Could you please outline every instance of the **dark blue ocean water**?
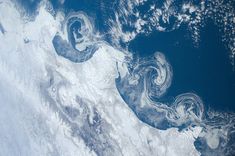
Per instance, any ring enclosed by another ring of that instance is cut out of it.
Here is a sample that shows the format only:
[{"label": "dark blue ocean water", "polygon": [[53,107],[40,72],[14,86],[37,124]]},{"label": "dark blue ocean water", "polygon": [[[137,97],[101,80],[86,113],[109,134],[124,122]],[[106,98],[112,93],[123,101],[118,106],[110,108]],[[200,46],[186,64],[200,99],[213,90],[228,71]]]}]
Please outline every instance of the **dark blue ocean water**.
[{"label": "dark blue ocean water", "polygon": [[[130,42],[129,49],[131,52],[140,57],[145,57],[153,54],[154,52],[159,51],[165,54],[173,69],[174,74],[172,84],[166,96],[173,97],[186,92],[193,92],[199,95],[204,102],[205,106],[209,106],[216,110],[231,110],[235,111],[235,72],[233,69],[229,56],[229,52],[225,45],[222,41],[221,34],[218,29],[213,23],[209,21],[204,28],[201,29],[199,46],[195,46],[188,30],[186,26],[182,26],[177,30],[170,32],[152,32],[149,36],[141,35],[137,36],[134,40]],[[62,9],[67,13],[71,11],[84,11],[94,20],[96,29],[102,32],[105,32],[107,28],[106,21],[114,16],[114,12],[113,8],[115,7],[116,3],[112,1],[96,0],[77,0],[75,1],[67,0],[62,6],[58,0],[52,0],[53,7],[57,10]],[[35,12],[37,6],[39,1],[24,0],[17,0],[30,12]]]},{"label": "dark blue ocean water", "polygon": [[173,81],[167,95],[172,96],[176,96],[179,94],[186,92],[194,92],[200,96],[206,105],[216,110],[235,110],[235,73],[229,57],[229,51],[227,50],[225,45],[222,41],[221,34],[216,26],[212,22],[208,22],[205,27],[201,29],[201,34],[199,46],[196,47],[193,43],[189,32],[185,26],[183,26],[179,29],[172,32],[155,32],[148,36],[141,35],[131,42],[129,48],[134,53],[142,57],[150,55],[157,51],[163,52],[172,66],[173,70]]}]

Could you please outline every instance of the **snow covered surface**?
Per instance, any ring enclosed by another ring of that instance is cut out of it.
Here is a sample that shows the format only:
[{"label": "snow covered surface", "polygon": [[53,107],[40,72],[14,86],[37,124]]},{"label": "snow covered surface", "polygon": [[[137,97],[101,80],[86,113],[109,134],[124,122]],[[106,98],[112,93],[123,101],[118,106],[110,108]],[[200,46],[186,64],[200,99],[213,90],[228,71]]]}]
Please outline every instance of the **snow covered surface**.
[{"label": "snow covered surface", "polygon": [[[113,47],[104,41],[94,32],[95,37],[85,36],[85,44],[75,48],[83,50],[89,45],[96,44],[96,49],[92,56],[79,62],[71,61],[69,57],[64,57],[58,53],[52,42],[54,37],[59,34],[64,37],[64,41],[70,42],[61,28],[66,18],[62,13],[58,13],[54,16],[48,12],[46,8],[47,2],[42,2],[39,8],[39,12],[35,19],[31,21],[22,16],[20,8],[18,8],[11,1],[5,0],[0,0],[0,105],[1,109],[0,118],[0,155],[7,156],[20,155],[29,156],[34,155],[75,156],[73,155],[86,156],[90,155],[111,156],[109,155],[142,156],[156,155],[163,156],[189,156],[200,155],[193,144],[200,134],[200,136],[204,135],[211,148],[215,148],[219,145],[217,135],[219,131],[213,130],[213,134],[201,133],[203,127],[199,126],[191,126],[180,131],[176,128],[167,128],[167,130],[160,130],[141,121],[138,117],[126,103],[121,96],[117,88],[116,79],[121,76],[123,79],[128,73],[128,67],[126,57],[132,57],[128,52],[119,50]],[[157,53],[156,59],[160,67],[159,72],[162,77],[157,77],[155,82],[158,86],[162,86],[163,93],[169,87],[171,78],[167,77],[169,69],[164,57],[161,53]],[[181,120],[192,116],[192,114],[185,117],[184,106],[179,105],[175,109]],[[86,35],[85,28],[81,35]],[[86,18],[85,14],[79,13],[84,18]],[[142,98],[142,104],[146,102],[144,98]],[[212,137],[214,133],[216,137]]]},{"label": "snow covered surface", "polygon": [[[60,21],[45,10],[45,7],[41,7],[35,21],[29,22],[25,22],[20,14],[11,2],[7,1],[2,1],[0,5],[0,21],[6,33],[0,33],[0,37],[1,41],[0,46],[1,51],[0,56],[0,104],[1,108],[0,121],[0,154],[5,156],[12,155],[92,155],[145,155],[200,155],[195,149],[193,143],[200,131],[199,127],[187,131],[179,132],[174,128],[164,131],[154,129],[139,121],[123,101],[119,95],[115,86],[115,79],[117,75],[116,63],[121,64],[124,59],[124,54],[104,43],[103,43],[91,59],[86,62],[79,64],[75,64],[60,56],[57,56],[51,41],[59,28]],[[86,114],[90,117],[88,119],[86,115],[73,118],[66,115],[61,108],[65,107],[78,110],[80,115],[84,108],[80,105],[78,98],[84,100],[87,108],[92,113]],[[93,132],[92,125],[95,125],[94,112],[98,113],[103,127],[101,132]],[[104,150],[96,144],[100,142],[111,149]],[[30,41],[27,43],[23,42],[26,37]],[[79,132],[85,134],[77,134],[80,129],[85,132]],[[89,137],[94,137],[92,141]],[[107,140],[102,142],[102,138]],[[90,126],[86,125],[89,122]]]}]

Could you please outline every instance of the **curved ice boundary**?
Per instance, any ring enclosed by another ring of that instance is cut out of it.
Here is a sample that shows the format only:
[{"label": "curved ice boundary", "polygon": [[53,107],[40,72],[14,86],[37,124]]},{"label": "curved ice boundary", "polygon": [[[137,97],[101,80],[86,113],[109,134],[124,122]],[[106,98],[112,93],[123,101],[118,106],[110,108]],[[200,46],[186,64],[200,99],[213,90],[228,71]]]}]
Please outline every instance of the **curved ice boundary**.
[{"label": "curved ice boundary", "polygon": [[167,91],[171,84],[172,78],[172,70],[170,64],[166,61],[165,56],[161,53],[157,52],[153,57],[148,57],[143,59],[133,67],[129,68],[131,73],[126,75],[122,79],[119,75],[119,77],[116,81],[117,88],[119,92],[124,100],[128,105],[143,122],[147,123],[152,126],[159,129],[167,129],[173,127],[185,128],[202,120],[202,115],[204,110],[202,102],[198,96],[192,93],[188,93],[179,95],[172,104],[168,105],[157,100],[162,97]]},{"label": "curved ice boundary", "polygon": [[[172,77],[172,69],[163,54],[157,52],[154,57],[140,59],[137,63],[133,60],[127,63],[122,59],[127,55],[104,44],[96,51],[97,55],[85,62],[78,64],[69,63],[64,59],[58,59],[54,54],[54,49],[51,43],[56,34],[59,21],[56,20],[41,6],[36,20],[28,23],[23,22],[19,13],[11,2],[7,1],[0,4],[0,18],[6,34],[0,35],[1,41],[0,46],[4,51],[0,53],[0,71],[1,75],[0,90],[4,94],[0,94],[0,104],[2,111],[0,115],[1,130],[0,137],[0,155],[15,155],[19,154],[26,155],[102,155],[171,155],[199,155],[199,150],[202,155],[232,155],[234,151],[234,113],[224,113],[210,111],[206,113],[199,97],[190,93],[179,95],[174,102],[162,102],[161,98],[165,95],[171,83]],[[57,33],[59,41],[64,40],[72,49],[79,49],[81,53],[92,42],[96,43],[89,36],[87,41],[76,45],[65,37],[68,31]],[[195,132],[191,126],[195,125],[204,128],[198,138],[199,129]],[[30,42],[24,43],[25,37],[29,38]],[[119,77],[115,67],[118,63]],[[195,146],[198,151],[194,148],[193,143],[196,138]],[[181,132],[171,126],[182,129]],[[116,86],[122,97],[117,93]],[[14,40],[16,44],[9,44]],[[132,111],[136,114],[137,118],[133,115]],[[162,131],[157,129],[168,129]],[[125,70],[128,64],[128,71]],[[77,59],[81,61],[87,59]],[[128,108],[123,101],[129,106]],[[139,122],[138,117],[142,122]]]},{"label": "curved ice boundary", "polygon": [[234,125],[235,117],[234,113],[216,113],[212,111],[205,112],[203,103],[199,96],[193,93],[186,93],[178,95],[173,102],[165,100],[162,100],[163,95],[166,93],[171,84],[172,76],[173,76],[171,67],[162,53],[156,52],[153,57],[141,58],[137,61],[130,61],[128,67],[128,72],[124,74],[121,72],[116,80],[116,86],[121,96],[125,102],[133,111],[138,118],[143,122],[155,128],[163,130],[174,127],[178,128],[180,130],[184,130],[195,126],[199,126],[203,127],[200,137],[196,140],[195,145],[198,150],[204,155],[212,155],[226,154],[228,155],[235,152],[234,147],[235,140],[233,139],[235,135],[234,133],[235,129]]},{"label": "curved ice boundary", "polygon": [[77,63],[86,61],[92,57],[96,50],[97,50],[98,46],[93,40],[94,36],[93,35],[93,27],[85,13],[81,12],[76,12],[69,14],[67,18],[65,20],[62,27],[64,35],[67,36],[67,40],[62,38],[61,35],[57,34],[54,37],[52,41],[54,47],[57,54],[73,62]]}]

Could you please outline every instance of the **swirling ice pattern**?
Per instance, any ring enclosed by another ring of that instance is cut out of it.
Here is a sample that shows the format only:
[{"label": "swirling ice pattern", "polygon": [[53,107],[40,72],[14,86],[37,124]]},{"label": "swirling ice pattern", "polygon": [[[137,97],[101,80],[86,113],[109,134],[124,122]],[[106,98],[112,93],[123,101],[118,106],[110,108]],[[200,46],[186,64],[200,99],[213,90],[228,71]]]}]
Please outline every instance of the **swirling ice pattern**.
[{"label": "swirling ice pattern", "polygon": [[[173,74],[170,65],[166,60],[162,53],[157,52],[154,57],[150,57],[142,59],[136,64],[133,65],[133,62],[130,62],[129,71],[123,78],[121,75],[116,79],[116,85],[119,92],[123,99],[141,121],[150,125],[153,127],[164,130],[173,127],[179,128],[179,130],[186,129],[193,126],[200,126],[204,128],[202,131],[201,135],[195,143],[199,151],[206,155],[222,153],[230,154],[233,153],[234,142],[233,138],[235,129],[234,127],[235,114],[230,114],[214,113],[213,111],[205,112],[203,103],[198,95],[191,93],[185,93],[180,95],[175,98],[174,102],[166,101],[161,100],[161,97],[166,93],[168,88],[170,87]],[[207,146],[203,145],[207,144]]]},{"label": "swirling ice pattern", "polygon": [[[116,86],[121,96],[126,103],[141,121],[155,128],[162,129],[167,129],[172,127],[176,127],[180,129],[186,129],[196,125],[204,128],[200,136],[195,143],[199,151],[206,155],[228,155],[234,152],[234,127],[235,115],[226,113],[217,113],[213,112],[205,113],[203,104],[200,98],[196,95],[192,93],[187,93],[177,96],[173,102],[160,100],[166,93],[171,84],[173,73],[170,65],[162,53],[155,53],[154,57],[142,58],[136,63],[132,60],[129,64],[129,71],[123,76],[120,74],[116,81]],[[52,110],[58,113],[60,119],[65,123],[70,126],[72,135],[82,139],[88,148],[92,150],[98,155],[111,155],[114,153],[118,155],[122,155],[120,148],[117,142],[110,136],[111,126],[101,116],[95,107],[91,107],[92,105],[88,99],[83,99],[76,95],[76,107],[67,105],[63,102],[60,93],[63,87],[70,86],[69,82],[62,76],[53,69],[48,69],[48,74],[49,80],[40,84],[41,94],[45,96]],[[57,54],[75,63],[80,63],[89,60],[98,48],[97,42],[95,39],[92,25],[84,13],[79,12],[70,14],[65,21],[63,25],[63,33],[55,35],[52,42]],[[4,32],[3,26],[0,30]],[[210,141],[212,137],[213,142]]]},{"label": "swirling ice pattern", "polygon": [[98,46],[93,40],[94,36],[91,35],[95,34],[93,32],[93,28],[90,22],[88,17],[83,13],[81,12],[77,12],[79,13],[71,13],[64,22],[63,27],[64,35],[67,36],[67,40],[63,39],[60,34],[56,34],[52,42],[57,53],[59,55],[73,62],[78,63],[86,61],[92,57],[95,52],[98,48]]},{"label": "swirling ice pattern", "polygon": [[168,106],[158,100],[164,95],[171,84],[172,76],[172,72],[171,67],[166,60],[162,53],[155,53],[155,58],[146,58],[140,61],[141,62],[132,68],[129,75],[127,75],[123,78],[119,77],[116,81],[117,87],[121,95],[125,101],[133,110],[140,119],[145,122],[156,128],[162,129],[166,129],[172,127],[179,127],[181,126],[186,127],[191,124],[195,121],[200,121],[202,117],[203,111],[203,106],[201,101],[199,97],[194,94],[190,93],[179,95],[171,106]]},{"label": "swirling ice pattern", "polygon": [[[234,129],[233,124],[235,117],[234,115],[222,114],[220,113],[216,114],[212,112],[205,112],[203,103],[198,95],[191,93],[187,93],[177,96],[173,102],[160,99],[166,94],[168,88],[170,87],[173,75],[172,68],[162,53],[156,52],[153,57],[142,58],[137,61],[133,60],[129,62],[129,72],[123,77],[120,75],[116,80],[116,86],[121,96],[126,103],[133,111],[140,120],[155,128],[165,130],[169,128],[175,127],[181,130],[194,126],[199,126],[203,127],[202,133],[195,143],[197,149],[205,155],[217,154],[228,154],[233,153],[234,142],[232,139],[234,136]],[[98,43],[95,39],[92,25],[84,13],[71,13],[66,19],[63,26],[64,34],[67,38],[68,41],[62,39],[62,38],[58,33],[53,39],[53,44],[57,54],[66,58],[73,62],[78,63],[86,61],[92,57],[98,47]],[[82,137],[86,144],[99,155],[109,155],[113,151],[118,152],[118,147],[114,140],[113,140],[107,135],[107,131],[99,130],[100,135],[96,136],[93,133],[98,129],[91,126],[82,125],[78,125],[71,119],[76,118],[80,112],[76,109],[67,106],[57,105],[61,102],[54,100],[55,105],[64,120],[69,123],[72,127],[74,135]],[[166,29],[158,25],[157,28],[162,31],[171,31],[177,28],[183,20],[179,20],[182,16],[178,15],[175,22],[170,29]],[[100,118],[99,122],[95,121],[96,124],[102,123],[102,127],[108,127],[107,123],[102,122]],[[83,123],[89,122],[84,117],[91,113],[80,116]],[[105,143],[102,138],[109,138],[111,143]],[[168,8],[172,3],[167,3],[164,7]],[[106,146],[111,145],[110,150],[106,151]],[[169,17],[162,18],[167,23]],[[163,11],[158,12],[163,16]],[[84,103],[80,98],[79,103]],[[230,116],[224,120],[224,116]],[[99,119],[97,112],[98,116],[92,119]],[[160,19],[157,23],[161,24]],[[171,14],[167,14],[166,15],[171,16]],[[90,112],[95,110],[89,110]]]}]

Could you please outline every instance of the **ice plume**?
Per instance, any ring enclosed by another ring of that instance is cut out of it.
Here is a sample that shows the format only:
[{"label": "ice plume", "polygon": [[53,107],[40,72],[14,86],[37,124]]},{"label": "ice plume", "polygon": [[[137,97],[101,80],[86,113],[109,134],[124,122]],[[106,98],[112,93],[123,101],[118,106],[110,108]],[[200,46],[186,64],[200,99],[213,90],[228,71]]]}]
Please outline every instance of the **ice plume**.
[{"label": "ice plume", "polygon": [[28,21],[20,12],[20,7],[10,1],[0,0],[0,22],[5,31],[0,34],[0,93],[0,105],[1,109],[0,118],[0,155],[8,156],[17,155],[27,155],[70,156],[79,155],[84,156],[105,155],[146,156],[153,155],[178,156],[189,155],[196,156],[203,152],[207,155],[216,150],[230,154],[234,148],[233,133],[234,116],[227,113],[214,113],[206,115],[199,97],[190,93],[179,95],[173,103],[161,101],[171,84],[173,73],[170,65],[162,53],[157,53],[151,58],[138,59],[137,64],[134,59],[126,60],[132,54],[117,49],[98,38],[91,20],[82,12],[74,12],[64,18],[61,12],[52,15],[45,1],[39,4],[38,13],[33,20]]},{"label": "ice plume", "polygon": [[57,33],[53,39],[53,44],[58,55],[65,57],[65,58],[77,63],[79,62],[83,62],[91,58],[96,50],[97,50],[98,46],[96,42],[94,42],[95,38],[93,30],[93,27],[89,20],[88,16],[85,13],[81,12],[77,12],[79,13],[74,12],[74,13],[69,14],[65,20],[62,25],[62,35],[64,35],[66,39],[64,39],[58,34]]},{"label": "ice plume", "polygon": [[175,101],[171,104],[162,103],[159,99],[166,93],[171,84],[172,76],[173,76],[171,66],[166,60],[162,53],[157,52],[153,57],[148,57],[141,60],[135,65],[129,68],[129,73],[122,78],[121,79],[121,75],[116,81],[117,87],[120,93],[124,100],[141,120],[146,123],[147,123],[156,128],[162,129],[166,129],[172,127],[187,127],[192,124],[195,124],[195,122],[200,122],[202,118],[204,109],[202,102],[198,96],[192,93],[182,94],[176,97]]},{"label": "ice plume", "polygon": [[230,155],[235,152],[233,148],[235,144],[234,139],[234,135],[235,129],[234,125],[235,115],[234,113],[222,113],[211,111],[205,111],[202,100],[195,93],[186,93],[178,95],[173,102],[161,99],[166,92],[169,87],[170,87],[173,74],[170,65],[167,61],[162,53],[157,52],[153,57],[141,58],[137,63],[129,62],[129,67],[127,73],[123,74],[119,74],[119,76],[116,80],[116,85],[119,92],[123,99],[141,121],[148,124],[153,127],[163,130],[170,128],[175,127],[181,130],[187,129],[191,127],[198,126],[203,128],[198,139],[196,140],[195,144],[199,151],[204,155]]},{"label": "ice plume", "polygon": [[[171,155],[176,153],[178,155],[199,155],[193,144],[200,131],[200,127],[195,128],[188,131],[179,132],[175,129],[169,129],[166,131],[161,131],[150,127],[140,122],[123,101],[116,88],[115,79],[118,75],[116,66],[118,65],[120,73],[125,73],[126,69],[124,62],[127,53],[122,52],[112,47],[105,42],[101,42],[99,47],[90,59],[79,63],[70,60],[63,56],[58,55],[52,42],[55,35],[59,32],[62,39],[61,25],[61,21],[65,21],[61,13],[51,15],[51,10],[47,10],[47,3],[40,3],[37,14],[34,19],[29,21],[21,14],[20,7],[16,8],[14,3],[5,0],[0,2],[0,21],[5,31],[4,35],[0,32],[0,76],[0,105],[2,111],[0,115],[0,155],[8,156],[17,155],[27,155],[70,156],[79,155],[83,156],[106,155],[128,155],[132,156],[151,155]],[[79,18],[83,15],[78,13]],[[70,44],[68,40],[66,42]]]}]

